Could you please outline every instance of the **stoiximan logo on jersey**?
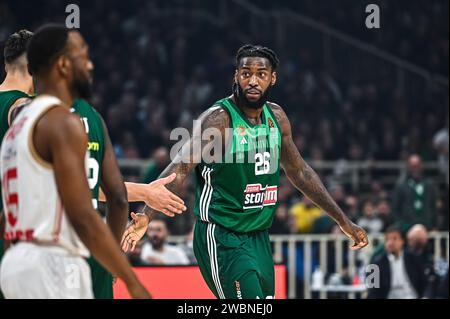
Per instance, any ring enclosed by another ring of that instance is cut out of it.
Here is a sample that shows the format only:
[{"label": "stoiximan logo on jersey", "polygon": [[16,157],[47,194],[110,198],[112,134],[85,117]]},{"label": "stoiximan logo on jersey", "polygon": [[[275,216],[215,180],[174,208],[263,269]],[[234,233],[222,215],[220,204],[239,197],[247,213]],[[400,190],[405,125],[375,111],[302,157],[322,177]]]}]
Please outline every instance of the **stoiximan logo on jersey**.
[{"label": "stoiximan logo on jersey", "polygon": [[275,205],[277,202],[277,196],[278,186],[267,186],[263,188],[261,184],[248,184],[244,192],[245,196],[244,206],[243,207],[244,209],[257,208],[262,208],[265,206]]}]

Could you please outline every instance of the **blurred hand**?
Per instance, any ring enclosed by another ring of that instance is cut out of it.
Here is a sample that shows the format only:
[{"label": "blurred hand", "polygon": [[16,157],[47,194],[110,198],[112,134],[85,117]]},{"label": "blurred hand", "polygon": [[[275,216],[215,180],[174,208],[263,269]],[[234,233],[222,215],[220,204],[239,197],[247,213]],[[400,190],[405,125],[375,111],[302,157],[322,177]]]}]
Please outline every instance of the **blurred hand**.
[{"label": "blurred hand", "polygon": [[150,183],[146,185],[145,196],[145,201],[146,205],[172,218],[176,214],[180,214],[187,209],[182,199],[168,190],[165,186],[170,183],[176,178],[176,174],[174,173],[166,177],[161,178]]},{"label": "blurred hand", "polygon": [[136,245],[146,232],[149,222],[149,217],[145,214],[138,214],[131,212],[132,221],[125,231],[122,240],[121,244],[123,252],[134,251]]},{"label": "blurred hand", "polygon": [[127,288],[131,298],[136,299],[151,299],[152,297],[148,291],[146,289],[141,283],[137,281],[137,282],[131,285],[127,285]]},{"label": "blurred hand", "polygon": [[354,241],[353,245],[349,248],[352,250],[358,250],[368,245],[369,241],[368,240],[367,235],[364,229],[350,221],[349,221],[340,226],[339,224],[339,226],[346,236],[347,236]]}]

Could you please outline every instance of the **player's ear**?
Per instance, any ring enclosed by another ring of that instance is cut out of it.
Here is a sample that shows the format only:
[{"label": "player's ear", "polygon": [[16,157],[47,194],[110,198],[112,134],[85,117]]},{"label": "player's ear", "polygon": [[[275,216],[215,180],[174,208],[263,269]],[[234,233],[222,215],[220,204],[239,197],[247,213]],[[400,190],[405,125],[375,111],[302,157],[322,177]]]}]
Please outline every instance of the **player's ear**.
[{"label": "player's ear", "polygon": [[238,84],[238,71],[236,68],[234,76],[234,83],[237,84]]},{"label": "player's ear", "polygon": [[65,77],[67,77],[69,73],[69,70],[71,66],[71,61],[65,55],[61,55],[58,59],[56,63],[57,63],[57,68],[61,74],[62,75]]},{"label": "player's ear", "polygon": [[275,71],[272,72],[271,86],[275,85],[277,80],[277,72]]}]

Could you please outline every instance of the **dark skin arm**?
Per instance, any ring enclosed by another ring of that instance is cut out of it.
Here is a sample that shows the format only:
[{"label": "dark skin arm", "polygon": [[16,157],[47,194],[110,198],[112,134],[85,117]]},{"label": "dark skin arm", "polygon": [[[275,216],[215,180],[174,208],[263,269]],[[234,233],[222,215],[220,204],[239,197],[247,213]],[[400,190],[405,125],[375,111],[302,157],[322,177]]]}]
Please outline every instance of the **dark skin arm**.
[{"label": "dark skin arm", "polygon": [[105,147],[105,151],[102,166],[102,175],[101,186],[106,198],[106,203],[107,213],[106,217],[107,223],[111,230],[118,244],[120,243],[127,223],[128,215],[128,208],[127,193],[121,173],[119,169],[117,161],[109,135],[107,128],[103,121]]},{"label": "dark skin arm", "polygon": [[127,286],[131,296],[138,298],[145,298],[150,296],[138,280],[126,258],[115,241],[113,235],[92,206],[91,195],[86,175],[85,161],[87,137],[79,118],[71,113],[64,107],[56,106],[39,119],[33,135],[33,142],[38,153],[44,160],[51,164],[55,176],[55,180],[66,215],[80,238],[96,259],[109,271],[116,276],[123,279]]},{"label": "dark skin arm", "polygon": [[[360,249],[368,244],[366,233],[363,229],[352,223],[337,205],[331,197],[317,175],[303,159],[300,155],[292,139],[291,129],[289,121],[286,115],[279,106],[273,105],[273,111],[281,127],[282,139],[282,145],[281,164],[291,182],[296,188],[307,196],[333,218],[338,224],[346,235],[354,240],[354,244],[351,249]],[[157,213],[147,207],[142,212],[146,214],[131,214],[134,220],[125,233],[122,243],[122,248],[126,251],[130,249],[133,250],[137,242],[145,233],[148,224]],[[173,163],[168,166],[161,176],[165,176],[174,172],[178,175],[177,181],[171,184],[170,190],[175,193],[179,188],[184,180],[196,165],[194,161],[198,159],[191,156],[191,160],[184,164],[179,164]],[[229,127],[229,119],[226,112],[221,113],[214,113],[209,110],[201,116],[202,126],[202,130],[211,127],[217,128],[225,133],[225,128]],[[193,150],[195,142],[199,143],[194,137],[186,146],[183,150]],[[202,141],[202,150],[201,154],[206,154],[209,150]],[[223,144],[226,145],[227,136]]]},{"label": "dark skin arm", "polygon": [[[212,142],[214,137],[210,135],[208,140],[202,140],[201,137],[203,132],[208,129],[213,129],[221,136],[223,141],[222,145],[226,145],[228,138],[226,130],[230,124],[229,114],[221,108],[217,107],[213,107],[204,112],[199,118],[201,125],[194,127],[193,137],[184,144],[180,152],[173,161],[161,174],[159,178],[170,176],[171,174],[176,173],[176,177],[172,183],[166,185],[167,189],[171,192],[175,194],[179,193],[185,180],[201,160],[202,156],[209,153],[213,146]],[[122,248],[125,252],[129,250],[133,251],[137,243],[145,233],[148,225],[158,212],[145,205],[141,214],[132,213],[133,222],[125,232],[122,242]],[[166,211],[165,215],[174,216],[174,214]],[[200,148],[200,152],[196,151]]]},{"label": "dark skin arm", "polygon": [[273,112],[281,128],[282,139],[281,152],[281,165],[290,181],[296,188],[311,200],[331,217],[340,227],[344,233],[354,241],[352,249],[359,249],[365,247],[368,243],[367,236],[364,230],[360,227],[352,223],[339,207],[328,192],[316,173],[304,160],[300,154],[292,138],[291,126],[287,116],[280,106],[270,103]]}]

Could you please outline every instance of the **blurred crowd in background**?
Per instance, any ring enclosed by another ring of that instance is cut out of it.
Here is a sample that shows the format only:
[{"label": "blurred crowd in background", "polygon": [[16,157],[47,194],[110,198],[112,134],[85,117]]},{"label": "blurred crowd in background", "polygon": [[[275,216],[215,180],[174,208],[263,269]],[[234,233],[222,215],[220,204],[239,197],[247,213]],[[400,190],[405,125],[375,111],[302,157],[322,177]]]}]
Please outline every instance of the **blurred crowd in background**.
[{"label": "blurred crowd in background", "polygon": [[[176,127],[192,128],[192,121],[217,100],[230,94],[235,65],[234,54],[243,43],[259,43],[273,48],[280,56],[279,81],[270,98],[284,108],[292,123],[295,142],[303,156],[313,164],[322,161],[336,161],[338,167],[334,171],[319,172],[337,203],[353,220],[372,234],[380,234],[393,225],[398,225],[406,232],[412,224],[424,224],[427,230],[448,230],[448,149],[449,143],[448,120],[448,1],[371,1],[380,5],[382,31],[374,32],[364,27],[365,13],[363,3],[349,0],[337,1],[258,1],[257,7],[269,15],[277,10],[295,12],[414,64],[430,73],[447,77],[447,86],[444,90],[433,87],[414,87],[415,97],[401,87],[383,68],[367,68],[351,71],[362,76],[353,77],[338,70],[344,57],[332,56],[324,62],[317,51],[309,46],[308,38],[282,42],[277,36],[275,25],[260,29],[253,26],[248,11],[230,1],[142,1],[115,1],[97,0],[81,4],[81,31],[88,41],[95,66],[95,89],[91,102],[105,118],[118,159],[149,159],[149,165],[139,173],[125,174],[128,180],[149,182],[155,179],[170,161],[170,147],[176,142],[169,139],[171,130]],[[290,185],[286,178],[282,177],[279,196],[279,204],[271,234],[330,234],[339,231],[334,222]],[[130,257],[136,264],[162,264],[164,257],[152,253],[165,243],[158,239],[169,234],[187,235],[186,244],[177,251],[170,251],[169,259],[179,264],[194,262],[189,243],[194,218],[191,211],[174,220],[159,222],[149,229],[148,238]],[[65,18],[65,2],[51,0],[29,12],[25,2],[0,2],[0,40],[24,25],[32,30],[45,22],[63,22]],[[372,176],[371,182],[357,190],[339,182],[339,166],[352,161],[377,161],[403,161],[405,169],[395,182],[384,183],[382,174]],[[192,208],[195,181],[191,178],[181,195]],[[430,161],[442,163],[438,175],[429,176],[424,170],[424,164]],[[363,77],[363,71],[372,76]],[[132,205],[134,211],[140,206]]]},{"label": "blurred crowd in background", "polygon": [[[324,66],[319,57],[321,52],[313,52],[305,40],[300,49],[278,48],[273,34],[255,33],[249,25],[243,10],[229,1],[149,1],[113,2],[102,0],[81,5],[81,30],[88,40],[95,67],[95,92],[92,102],[106,120],[119,158],[147,158],[160,146],[171,146],[170,131],[175,127],[192,127],[192,120],[216,101],[230,94],[232,77],[235,69],[234,55],[238,48],[246,42],[259,42],[273,48],[280,56],[279,85],[273,90],[272,99],[282,105],[294,123],[295,140],[305,159],[334,160],[343,158],[354,160],[372,159],[385,160],[405,159],[410,153],[419,153],[426,161],[436,159],[438,155],[432,144],[433,136],[440,130],[448,127],[448,94],[441,96],[425,90],[421,101],[413,100],[399,90],[392,78],[384,78],[376,82],[349,81],[344,74],[334,74],[341,57],[331,59],[332,65]],[[370,33],[364,26],[365,12],[362,4],[356,6],[354,1],[285,1],[285,5],[276,1],[277,7],[295,10],[366,41],[435,72],[448,74],[448,2],[436,1],[402,7],[397,3],[385,1],[382,7],[383,31]],[[55,21],[63,22],[65,18],[65,3],[58,1],[46,1],[44,5],[30,13],[22,2],[1,3],[0,35],[4,38],[24,24],[34,29],[44,22]],[[213,22],[201,15],[202,12],[216,14],[221,20]],[[261,8],[275,7],[275,1],[262,1]],[[224,14],[219,10],[222,2],[228,5]],[[373,68],[367,71],[373,73],[382,72]],[[60,17],[48,13],[61,12]]]}]

